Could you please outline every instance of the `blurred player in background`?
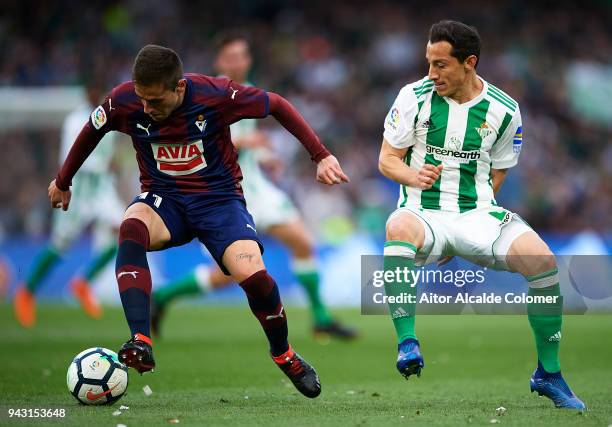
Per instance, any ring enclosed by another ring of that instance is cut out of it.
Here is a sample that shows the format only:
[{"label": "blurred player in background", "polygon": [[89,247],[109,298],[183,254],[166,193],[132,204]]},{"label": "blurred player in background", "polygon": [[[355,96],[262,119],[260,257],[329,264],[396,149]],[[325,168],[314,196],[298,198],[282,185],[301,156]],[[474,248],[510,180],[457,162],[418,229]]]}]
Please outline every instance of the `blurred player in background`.
[{"label": "blurred player in background", "polygon": [[[308,296],[313,323],[313,331],[317,337],[335,337],[343,339],[354,339],[357,335],[356,331],[341,324],[333,318],[320,295],[320,279],[314,251],[313,237],[306,228],[296,208],[288,196],[269,180],[260,164],[269,154],[269,140],[265,133],[257,129],[255,120],[242,120],[230,126],[232,142],[239,150],[239,163],[244,176],[242,183],[245,199],[258,231],[268,234],[283,243],[291,252],[293,258],[292,265],[296,277]],[[233,278],[224,274],[217,266],[208,267],[202,263],[191,274],[154,291],[152,298],[152,332],[159,335],[161,323],[168,305],[179,297],[187,295],[204,295],[213,290],[225,287],[236,282]],[[247,79],[252,62],[248,41],[244,37],[237,35],[227,35],[218,41],[215,67],[218,73],[240,84],[253,86]]]},{"label": "blurred player in background", "polygon": [[117,85],[94,111],[78,136],[56,178],[49,185],[49,195],[52,207],[67,210],[70,204],[72,177],[107,132],[115,130],[131,135],[139,166],[142,192],[126,210],[119,232],[119,244],[115,271],[125,316],[132,336],[118,351],[120,361],[142,373],[155,368],[150,331],[150,310],[151,276],[146,252],[185,244],[196,237],[203,243],[222,270],[236,279],[245,292],[250,307],[266,335],[272,359],[303,395],[313,398],[320,394],[321,386],[316,371],[292,349],[289,343],[287,318],[276,283],[267,271],[262,258],[263,247],[255,229],[254,221],[246,208],[241,185],[242,176],[228,126],[242,119],[273,116],[305,146],[317,167],[316,179],[323,184],[333,185],[348,181],[337,160],[326,148],[293,105],[279,95],[236,83],[228,79],[183,72],[182,62],[175,51],[161,46],[147,45],[140,50],[134,62],[131,81]]},{"label": "blurred player in background", "polygon": [[[93,318],[101,318],[102,310],[89,285],[115,256],[117,248],[116,237],[123,214],[124,204],[117,194],[115,187],[115,176],[109,172],[114,150],[115,133],[109,133],[104,137],[104,141],[90,156],[74,178],[71,210],[66,214],[57,211],[53,213],[50,242],[37,257],[25,283],[20,286],[16,293],[14,303],[15,315],[19,323],[25,327],[32,327],[36,322],[35,293],[61,257],[88,227],[93,224],[94,240],[94,252],[92,261],[86,266],[82,274],[75,276],[70,283],[70,289],[86,313]],[[103,99],[106,89],[102,80],[94,77],[87,80],[85,86],[86,101],[66,117],[62,128],[60,154],[60,163],[66,158],[70,148],[92,111]]]},{"label": "blurred player in background", "polygon": [[[385,272],[422,265],[456,255],[486,267],[520,273],[528,280],[530,297],[551,297],[545,303],[527,303],[528,318],[535,338],[538,359],[537,367],[530,381],[531,390],[550,398],[557,407],[583,409],[585,405],[570,389],[561,375],[559,357],[562,317],[562,300],[555,257],[543,240],[517,215],[496,205],[494,194],[499,190],[509,169],[517,164],[522,144],[522,122],[518,104],[509,96],[477,75],[476,67],[480,58],[480,37],[474,28],[455,21],[441,21],[431,27],[426,52],[429,69],[428,76],[402,88],[385,121],[384,134],[379,163],[381,173],[401,185],[398,208],[387,220],[384,254]],[[424,363],[415,331],[415,304],[388,303],[398,338],[397,369],[407,378],[413,374],[420,375]],[[397,296],[408,290],[416,296],[416,289],[400,282],[387,282],[384,287],[388,296]]]}]

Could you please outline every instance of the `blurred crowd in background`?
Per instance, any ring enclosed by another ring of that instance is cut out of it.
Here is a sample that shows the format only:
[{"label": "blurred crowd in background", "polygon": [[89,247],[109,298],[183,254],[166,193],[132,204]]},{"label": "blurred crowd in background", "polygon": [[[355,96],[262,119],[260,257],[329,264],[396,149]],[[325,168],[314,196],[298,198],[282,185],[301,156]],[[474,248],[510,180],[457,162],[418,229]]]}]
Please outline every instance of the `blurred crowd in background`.
[{"label": "blurred crowd in background", "polygon": [[[294,103],[339,159],[352,183],[329,189],[314,182],[315,170],[302,146],[268,119],[263,125],[271,134],[284,165],[279,184],[292,193],[311,227],[326,240],[357,230],[380,233],[397,200],[397,187],[379,175],[377,165],[385,115],[401,87],[426,75],[425,47],[430,24],[444,18],[456,19],[478,27],[483,43],[478,73],[520,102],[524,127],[524,145],[518,167],[511,171],[497,202],[521,214],[536,230],[570,232],[587,229],[607,233],[611,231],[612,193],[612,113],[609,103],[612,96],[612,4],[608,2],[450,1],[307,1],[140,1],[37,2],[4,0],[0,17],[0,86],[61,86],[81,84],[83,75],[102,71],[110,87],[129,79],[133,57],[144,44],[155,43],[173,48],[181,55],[186,71],[213,74],[214,40],[222,31],[239,31],[251,40],[254,66],[250,80],[260,87],[282,94]],[[26,127],[18,129],[0,129],[0,232],[4,235],[45,235],[50,219],[46,190],[58,167],[59,128],[30,130]]]}]

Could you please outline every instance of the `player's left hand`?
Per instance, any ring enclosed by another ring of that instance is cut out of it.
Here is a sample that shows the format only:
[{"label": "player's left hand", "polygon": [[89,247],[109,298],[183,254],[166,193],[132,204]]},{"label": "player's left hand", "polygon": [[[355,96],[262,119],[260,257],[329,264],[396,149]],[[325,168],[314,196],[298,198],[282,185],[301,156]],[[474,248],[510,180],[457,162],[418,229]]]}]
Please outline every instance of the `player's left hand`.
[{"label": "player's left hand", "polygon": [[55,209],[60,208],[67,212],[71,197],[71,190],[63,191],[59,189],[56,185],[56,181],[54,178],[51,182],[48,188],[48,195],[51,203],[51,207]]},{"label": "player's left hand", "polygon": [[317,165],[317,173],[316,177],[317,181],[325,184],[330,185],[340,184],[343,182],[348,183],[350,181],[347,175],[343,172],[337,159],[332,155],[330,155],[320,161]]}]

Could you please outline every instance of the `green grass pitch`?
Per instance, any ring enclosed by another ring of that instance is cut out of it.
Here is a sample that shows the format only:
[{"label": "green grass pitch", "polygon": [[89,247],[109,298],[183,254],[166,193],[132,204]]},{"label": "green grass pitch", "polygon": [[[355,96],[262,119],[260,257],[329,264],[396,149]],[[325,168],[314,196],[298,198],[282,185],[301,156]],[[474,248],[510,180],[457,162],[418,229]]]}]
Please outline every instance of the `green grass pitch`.
[{"label": "green grass pitch", "polygon": [[[534,367],[535,351],[527,318],[518,316],[421,316],[416,319],[426,365],[422,377],[405,380],[395,371],[396,352],[391,321],[387,316],[361,316],[354,310],[341,310],[338,317],[359,327],[363,337],[354,343],[316,342],[310,334],[307,312],[303,309],[290,307],[288,313],[291,340],[296,350],[318,369],[324,391],[318,399],[310,400],[298,394],[268,357],[266,342],[257,322],[245,307],[178,306],[169,312],[163,339],[155,341],[156,373],[140,376],[132,370],[127,394],[113,407],[81,407],[68,392],[65,383],[66,369],[73,356],[87,347],[102,346],[116,350],[129,335],[121,309],[107,308],[103,321],[88,320],[78,309],[49,305],[40,307],[37,327],[31,330],[21,330],[12,318],[11,307],[0,304],[0,425],[127,426],[168,426],[171,419],[178,419],[181,426],[223,425],[314,426],[490,425],[494,419],[501,425],[586,425],[607,426],[612,424],[612,316],[569,316],[565,318],[562,346],[562,365],[567,381],[590,408],[587,412],[556,410],[548,400],[529,393],[528,381]],[[8,408],[66,408],[65,419],[8,419]],[[149,385],[154,393],[148,398],[142,391],[143,385]],[[501,405],[508,409],[504,415],[497,417],[495,409]],[[129,408],[116,417],[111,413],[126,404]]]}]

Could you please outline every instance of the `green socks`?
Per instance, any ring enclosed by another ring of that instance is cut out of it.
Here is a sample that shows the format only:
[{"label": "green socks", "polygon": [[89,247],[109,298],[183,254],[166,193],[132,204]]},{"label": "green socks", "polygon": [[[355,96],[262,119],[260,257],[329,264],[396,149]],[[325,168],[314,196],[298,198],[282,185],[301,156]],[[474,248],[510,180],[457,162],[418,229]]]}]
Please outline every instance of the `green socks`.
[{"label": "green socks", "polygon": [[[60,255],[57,249],[51,246],[47,246],[40,254],[35,261],[32,269],[26,281],[26,287],[30,292],[35,293],[40,284],[59,259]],[[85,273],[85,277],[88,281],[92,281],[97,275],[115,256],[117,248],[117,244],[112,244],[100,252],[89,265]]]},{"label": "green socks", "polygon": [[117,244],[113,243],[98,253],[98,254],[92,261],[87,268],[85,275],[86,280],[89,282],[93,281],[93,280],[108,263],[110,261],[115,257],[117,250]]},{"label": "green socks", "polygon": [[560,292],[558,273],[558,269],[554,269],[541,274],[527,277],[529,285],[528,295],[535,297],[549,297],[548,300],[554,300],[554,302],[535,302],[527,304],[528,319],[534,334],[538,357],[543,367],[547,372],[551,373],[560,372],[559,351],[561,335],[563,301]]},{"label": "green socks", "polygon": [[310,304],[311,313],[315,324],[319,326],[327,326],[333,321],[331,315],[322,301],[320,294],[320,280],[315,260],[313,259],[293,259],[293,269],[297,279],[307,294]]},{"label": "green socks", "polygon": [[[558,273],[557,268],[535,276],[526,277],[529,283],[529,290],[528,295],[532,297],[548,297],[548,299],[527,304],[528,318],[534,334],[539,361],[547,372],[551,373],[560,372],[559,349],[561,336],[562,314],[563,301],[560,292]],[[388,304],[399,343],[408,338],[416,339],[415,330],[416,298],[416,286],[411,288],[411,284],[397,279],[403,278],[405,269],[409,270],[413,268],[417,250],[415,246],[407,242],[397,241],[386,241],[384,249],[384,256],[383,267],[386,278],[391,276],[392,280],[385,280],[385,292],[388,297],[396,297],[403,294],[414,295],[414,303],[404,302],[400,303],[390,302]]]},{"label": "green socks", "polygon": [[32,269],[26,281],[26,287],[31,293],[35,293],[40,284],[49,271],[57,262],[60,256],[59,252],[53,246],[47,246],[39,255],[35,261]]},{"label": "green socks", "polygon": [[[391,281],[385,280],[385,293],[387,297],[399,296],[403,293],[413,295],[414,303],[388,303],[389,309],[396,332],[399,344],[406,339],[411,338],[416,339],[415,330],[416,298],[417,286],[411,287],[411,283],[396,280],[405,277],[403,273],[405,268],[409,271],[413,268],[417,248],[410,243],[401,241],[387,241],[384,246],[384,256],[383,267],[386,277],[392,275],[386,272],[393,272],[394,280]],[[399,270],[402,274],[395,274]]]},{"label": "green socks", "polygon": [[153,299],[159,306],[164,306],[179,297],[188,295],[207,294],[211,287],[210,280],[209,268],[203,265],[198,265],[194,271],[188,275],[181,278],[169,284],[154,291],[153,295]]}]

